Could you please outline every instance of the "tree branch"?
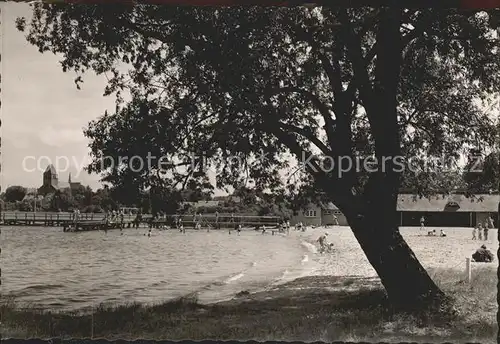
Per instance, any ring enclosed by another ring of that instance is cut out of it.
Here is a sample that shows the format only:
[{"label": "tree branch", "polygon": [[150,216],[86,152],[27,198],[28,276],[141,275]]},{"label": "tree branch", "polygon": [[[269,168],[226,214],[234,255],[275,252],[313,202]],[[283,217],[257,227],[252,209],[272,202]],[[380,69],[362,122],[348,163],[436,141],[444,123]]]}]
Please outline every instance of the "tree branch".
[{"label": "tree branch", "polygon": [[283,93],[298,93],[304,96],[309,99],[318,110],[322,116],[325,122],[325,129],[329,142],[333,142],[334,138],[334,132],[335,124],[332,118],[328,107],[315,95],[311,92],[297,87],[286,87],[280,88],[274,94]]},{"label": "tree branch", "polygon": [[365,105],[366,106],[371,108],[372,104],[373,90],[371,85],[366,62],[362,54],[360,37],[354,33],[350,26],[350,21],[346,10],[341,10],[339,13],[339,18],[342,24],[343,28],[342,32],[344,33],[348,55],[352,64],[354,75],[353,82],[354,80]]},{"label": "tree branch", "polygon": [[329,156],[331,153],[330,149],[310,131],[307,130],[290,124],[287,124],[279,122],[279,126],[286,130],[288,130],[296,133],[306,138],[319,148],[323,153],[324,154]]}]

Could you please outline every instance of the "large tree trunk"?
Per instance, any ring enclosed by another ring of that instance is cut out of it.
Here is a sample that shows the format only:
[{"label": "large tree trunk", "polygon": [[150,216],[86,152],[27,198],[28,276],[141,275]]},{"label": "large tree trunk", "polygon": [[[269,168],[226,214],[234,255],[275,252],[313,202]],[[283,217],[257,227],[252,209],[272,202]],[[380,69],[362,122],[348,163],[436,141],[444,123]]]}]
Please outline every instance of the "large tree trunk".
[{"label": "large tree trunk", "polygon": [[376,172],[371,173],[362,195],[354,196],[354,204],[345,203],[347,219],[357,239],[370,262],[378,274],[391,302],[395,306],[408,310],[418,310],[435,302],[439,305],[445,299],[444,294],[435,284],[420,263],[399,232],[399,220],[397,212],[397,195],[399,190],[401,173],[394,161],[401,155],[397,106],[397,98],[402,48],[400,30],[402,10],[392,8],[383,10],[380,17],[377,39],[377,58],[373,94],[368,91],[364,93],[367,104],[367,112],[375,142],[375,154],[378,163]]},{"label": "large tree trunk", "polygon": [[445,300],[445,295],[432,280],[404,239],[399,231],[395,204],[386,200],[383,196],[375,202],[362,202],[366,205],[361,208],[354,208],[345,210],[346,217],[361,247],[380,278],[392,305],[403,310],[416,311],[426,308],[438,306]]}]

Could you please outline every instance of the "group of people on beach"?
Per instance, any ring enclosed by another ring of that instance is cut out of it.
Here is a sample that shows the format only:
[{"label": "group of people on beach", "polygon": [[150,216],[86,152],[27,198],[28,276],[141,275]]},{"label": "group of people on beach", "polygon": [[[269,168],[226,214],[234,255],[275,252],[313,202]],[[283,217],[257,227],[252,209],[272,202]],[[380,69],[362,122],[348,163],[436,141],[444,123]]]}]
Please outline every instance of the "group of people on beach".
[{"label": "group of people on beach", "polygon": [[[482,222],[478,222],[476,226],[472,229],[472,240],[483,240],[487,241],[488,239],[489,229],[494,229],[494,223],[493,219],[490,215],[487,219]],[[425,219],[423,215],[420,219],[420,228],[422,231],[425,227]],[[437,236],[437,231],[434,229],[428,231],[427,234],[429,236]],[[442,237],[446,237],[446,234],[441,228],[439,236]]]},{"label": "group of people on beach", "polygon": [[473,228],[472,235],[472,240],[488,240],[488,236],[489,230],[490,229],[494,228],[493,220],[490,215],[490,217],[483,223],[479,222],[475,228]]}]

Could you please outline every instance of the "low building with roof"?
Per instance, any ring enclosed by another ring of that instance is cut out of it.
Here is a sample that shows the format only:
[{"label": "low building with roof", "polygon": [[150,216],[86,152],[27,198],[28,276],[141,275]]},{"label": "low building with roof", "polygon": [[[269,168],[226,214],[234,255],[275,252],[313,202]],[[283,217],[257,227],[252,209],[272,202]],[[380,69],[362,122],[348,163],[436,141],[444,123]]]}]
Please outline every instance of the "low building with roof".
[{"label": "low building with roof", "polygon": [[[425,225],[431,227],[469,227],[476,226],[479,222],[484,223],[491,216],[494,222],[495,229],[499,227],[498,208],[500,201],[500,195],[496,194],[480,194],[467,197],[465,194],[439,194],[427,197],[423,197],[413,194],[398,194],[397,210],[400,218],[400,226],[420,226],[420,220],[422,216],[425,218]],[[339,225],[348,225],[347,220],[340,210],[331,202],[316,204],[312,203],[295,212],[291,220],[291,224],[296,224],[300,222],[306,225],[322,226],[334,224],[334,217],[337,217]]]},{"label": "low building with roof", "polygon": [[345,217],[342,213],[331,201],[327,203],[318,203],[320,204],[311,203],[307,206],[294,212],[290,220],[291,225],[295,225],[300,222],[305,225],[314,226],[318,226],[335,225],[335,218],[337,218],[338,224],[344,226],[348,225],[347,221]]},{"label": "low building with roof", "polygon": [[420,219],[423,215],[425,219],[425,225],[438,227],[442,226],[453,227],[471,227],[477,225],[479,222],[484,223],[488,217],[492,216],[496,228],[498,228],[498,207],[500,200],[500,195],[496,194],[480,194],[469,196],[462,194],[455,194],[449,195],[441,194],[425,197],[412,194],[399,194],[397,208],[399,213],[401,226],[420,226]]}]

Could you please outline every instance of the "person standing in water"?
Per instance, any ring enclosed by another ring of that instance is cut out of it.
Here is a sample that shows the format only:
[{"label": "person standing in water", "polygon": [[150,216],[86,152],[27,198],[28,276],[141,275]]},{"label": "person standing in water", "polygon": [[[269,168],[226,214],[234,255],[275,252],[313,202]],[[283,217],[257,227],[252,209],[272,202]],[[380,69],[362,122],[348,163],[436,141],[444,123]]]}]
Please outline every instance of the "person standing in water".
[{"label": "person standing in water", "polygon": [[124,212],[122,208],[120,211],[120,229],[123,229],[124,225]]},{"label": "person standing in water", "polygon": [[234,225],[234,213],[231,213],[230,222],[230,226],[233,225]]},{"label": "person standing in water", "polygon": [[197,231],[199,228],[198,215],[196,211],[193,216],[194,229],[195,228]]}]

